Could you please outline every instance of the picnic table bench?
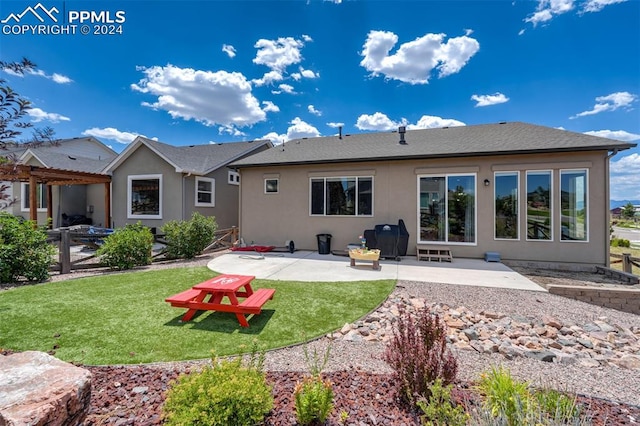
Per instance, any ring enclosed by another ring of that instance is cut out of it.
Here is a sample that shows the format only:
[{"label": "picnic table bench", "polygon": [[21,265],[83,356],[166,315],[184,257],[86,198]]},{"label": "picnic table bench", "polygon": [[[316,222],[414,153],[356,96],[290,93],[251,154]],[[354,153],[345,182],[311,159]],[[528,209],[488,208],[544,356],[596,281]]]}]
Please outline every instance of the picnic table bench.
[{"label": "picnic table bench", "polygon": [[[172,305],[170,306],[189,309],[182,318],[182,322],[190,321],[199,310],[206,310],[234,313],[242,327],[250,327],[245,315],[259,315],[265,303],[273,298],[276,289],[261,288],[254,291],[251,286],[251,282],[255,277],[251,276],[223,274],[198,284],[189,289],[164,299]],[[245,299],[239,302],[239,298]]]}]

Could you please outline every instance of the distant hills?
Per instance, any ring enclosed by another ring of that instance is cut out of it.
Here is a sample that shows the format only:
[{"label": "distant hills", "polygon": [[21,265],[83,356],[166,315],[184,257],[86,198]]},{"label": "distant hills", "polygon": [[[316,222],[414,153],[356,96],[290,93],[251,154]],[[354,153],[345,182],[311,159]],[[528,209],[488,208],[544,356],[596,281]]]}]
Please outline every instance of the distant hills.
[{"label": "distant hills", "polygon": [[634,205],[640,205],[640,200],[610,200],[610,209],[613,209],[619,207],[625,206],[629,202]]}]

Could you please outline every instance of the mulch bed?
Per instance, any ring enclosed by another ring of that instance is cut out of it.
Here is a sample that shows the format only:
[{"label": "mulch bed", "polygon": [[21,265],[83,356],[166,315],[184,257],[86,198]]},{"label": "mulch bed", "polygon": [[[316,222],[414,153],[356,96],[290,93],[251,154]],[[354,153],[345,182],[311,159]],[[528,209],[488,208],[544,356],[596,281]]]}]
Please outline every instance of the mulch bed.
[{"label": "mulch bed", "polygon": [[[91,411],[85,425],[162,425],[161,409],[169,382],[178,377],[178,370],[168,368],[130,367],[86,367],[93,373]],[[390,375],[373,374],[359,371],[343,371],[325,374],[334,385],[335,405],[327,426],[350,425],[420,425],[418,416],[399,403]],[[302,379],[304,373],[290,372],[267,372],[267,381],[272,385],[275,398],[275,407],[266,419],[265,425],[296,425],[293,395],[295,384]],[[592,425],[631,425],[640,423],[640,408],[603,400],[579,396],[577,401],[585,406],[592,417]],[[467,384],[459,383],[454,390],[454,399],[459,402],[477,403],[478,397]],[[346,422],[341,421],[342,412],[348,413]]]}]

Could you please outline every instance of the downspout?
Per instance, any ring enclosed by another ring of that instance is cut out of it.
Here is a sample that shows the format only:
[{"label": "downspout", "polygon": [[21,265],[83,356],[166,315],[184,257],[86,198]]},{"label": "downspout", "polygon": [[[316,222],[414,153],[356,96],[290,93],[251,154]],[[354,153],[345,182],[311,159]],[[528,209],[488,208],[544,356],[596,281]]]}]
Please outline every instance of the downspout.
[{"label": "downspout", "polygon": [[[610,159],[618,153],[618,149],[614,148],[612,152],[607,155],[605,165],[605,175],[606,179],[605,190],[605,216],[609,225],[611,220],[610,213]],[[605,266],[610,268],[610,226],[605,226]]]}]

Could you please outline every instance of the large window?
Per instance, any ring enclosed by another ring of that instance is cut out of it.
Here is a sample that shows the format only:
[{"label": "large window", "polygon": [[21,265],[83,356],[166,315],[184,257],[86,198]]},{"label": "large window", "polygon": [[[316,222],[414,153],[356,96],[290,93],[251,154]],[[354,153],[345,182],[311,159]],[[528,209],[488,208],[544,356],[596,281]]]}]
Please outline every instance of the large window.
[{"label": "large window", "polygon": [[215,207],[215,180],[210,178],[196,177],[195,182],[195,201],[196,199],[195,205],[199,207]]},{"label": "large window", "polygon": [[133,219],[137,218],[158,219],[162,218],[162,175],[135,175],[128,177],[128,218]]},{"label": "large window", "polygon": [[[36,194],[37,198],[36,203],[37,207],[37,211],[46,211],[47,207],[47,194],[46,185],[42,183],[38,183],[36,187]],[[21,183],[21,211],[30,211],[30,183]]]},{"label": "large window", "polygon": [[515,240],[519,239],[519,209],[518,204],[519,172],[501,172],[494,175],[494,189],[495,216],[494,237],[497,239],[508,239]]},{"label": "large window", "polygon": [[587,228],[588,230],[587,213],[587,170],[560,170],[560,177],[561,203],[561,240],[566,241],[588,241]]},{"label": "large window", "polygon": [[526,181],[527,193],[527,240],[547,240],[549,241],[553,239],[552,229],[552,176],[551,171],[531,171],[527,173]]},{"label": "large window", "polygon": [[331,177],[329,178],[312,178],[310,184],[310,203],[311,215],[363,216],[371,216],[373,213],[373,177]]},{"label": "large window", "polygon": [[440,242],[475,243],[476,237],[476,175],[446,175],[444,176],[428,176],[419,178],[420,197],[419,195],[420,240],[426,242]]}]

